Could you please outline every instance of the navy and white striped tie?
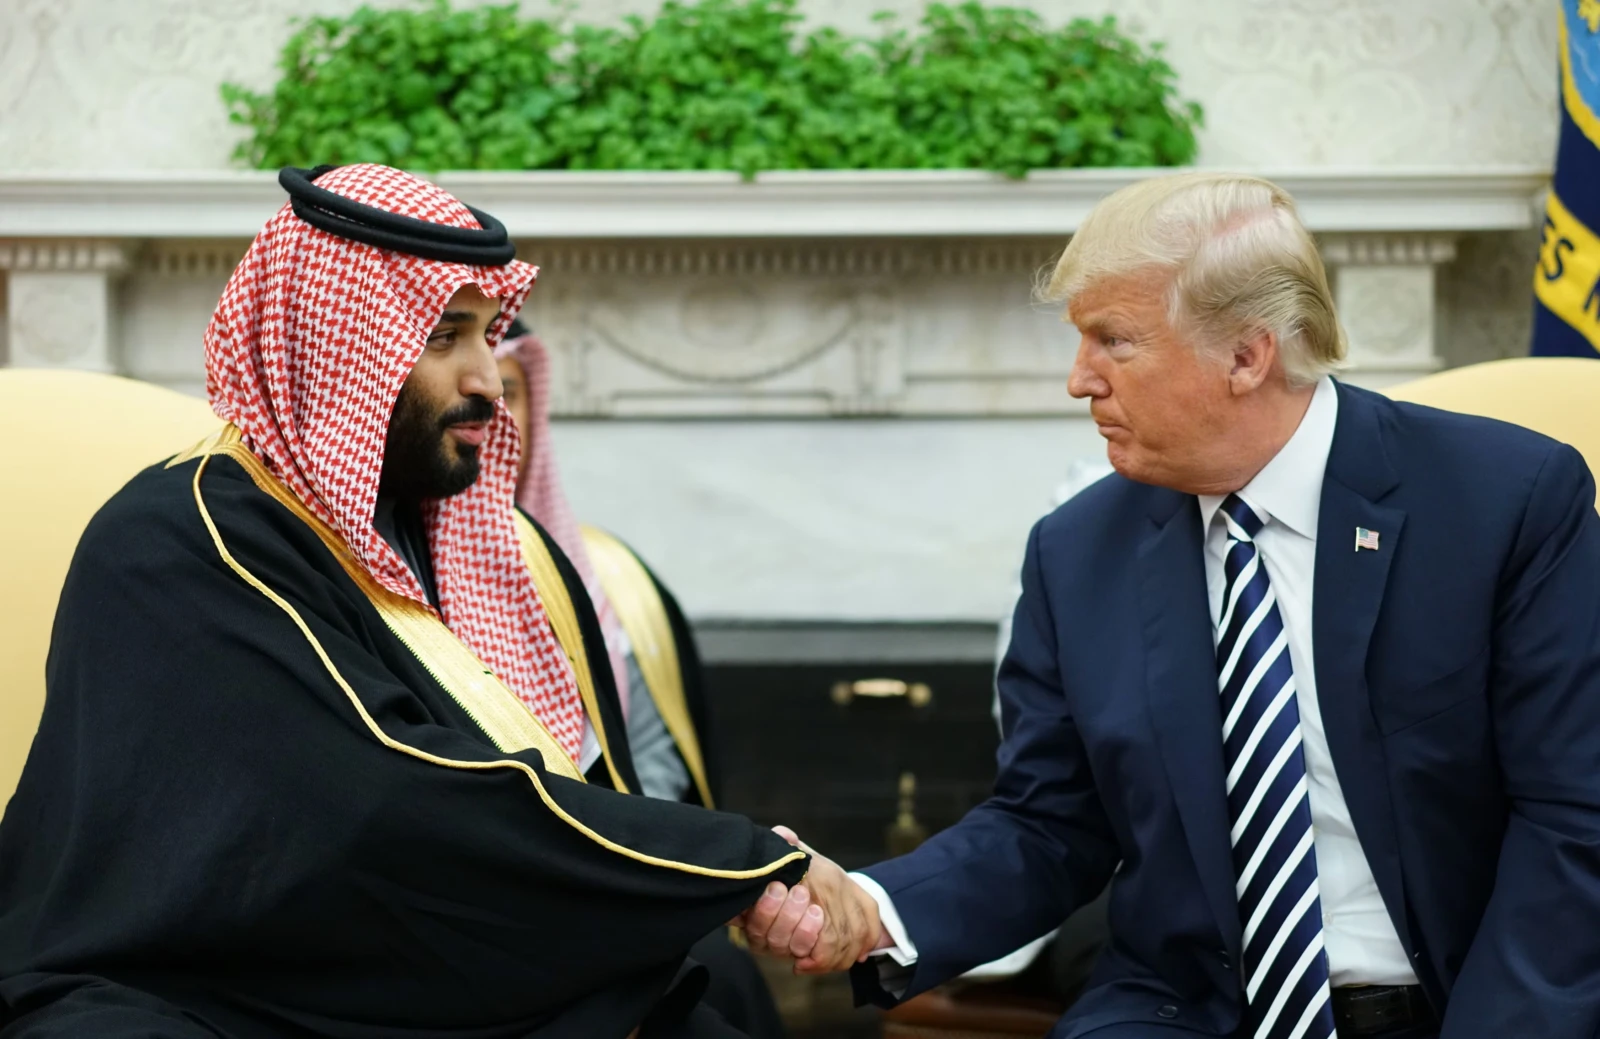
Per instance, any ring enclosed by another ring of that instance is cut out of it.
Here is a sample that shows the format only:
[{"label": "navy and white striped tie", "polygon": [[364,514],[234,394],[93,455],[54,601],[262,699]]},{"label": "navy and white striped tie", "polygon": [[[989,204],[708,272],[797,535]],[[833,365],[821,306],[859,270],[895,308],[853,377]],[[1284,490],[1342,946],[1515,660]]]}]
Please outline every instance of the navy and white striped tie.
[{"label": "navy and white striped tie", "polygon": [[1328,966],[1324,949],[1317,869],[1295,683],[1285,627],[1255,539],[1264,524],[1259,515],[1235,493],[1222,504],[1228,538],[1224,567],[1226,579],[1217,646],[1228,800],[1237,895],[1243,927],[1244,975],[1248,1005],[1246,1034],[1257,1039],[1330,1039],[1334,1034]]}]

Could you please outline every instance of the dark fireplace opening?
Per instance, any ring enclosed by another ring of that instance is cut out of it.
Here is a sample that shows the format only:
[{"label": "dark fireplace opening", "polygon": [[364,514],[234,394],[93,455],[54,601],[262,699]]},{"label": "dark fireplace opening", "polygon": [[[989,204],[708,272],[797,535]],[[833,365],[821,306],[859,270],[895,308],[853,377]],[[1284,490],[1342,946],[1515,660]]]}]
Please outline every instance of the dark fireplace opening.
[{"label": "dark fireplace opening", "polygon": [[[992,714],[995,625],[968,623],[849,623],[817,622],[700,622],[696,627],[724,779],[722,807],[769,825],[788,824],[813,848],[852,870],[882,860],[947,827],[988,796],[994,778],[998,730]],[[877,1039],[881,1028],[878,1010],[854,1010],[846,976],[797,977],[780,960],[762,959],[761,963],[793,1039]]]},{"label": "dark fireplace opening", "polygon": [[851,870],[908,849],[920,835],[938,832],[988,796],[993,780],[998,733],[992,714],[992,667],[986,663],[836,663],[711,665],[705,675],[717,728],[724,772],[724,807],[767,824],[788,824],[807,843]]}]

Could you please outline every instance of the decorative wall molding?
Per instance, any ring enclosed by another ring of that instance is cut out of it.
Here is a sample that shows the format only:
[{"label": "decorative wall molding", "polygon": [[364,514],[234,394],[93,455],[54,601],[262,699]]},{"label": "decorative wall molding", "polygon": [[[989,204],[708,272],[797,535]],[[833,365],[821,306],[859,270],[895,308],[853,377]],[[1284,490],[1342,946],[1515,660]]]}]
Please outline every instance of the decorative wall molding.
[{"label": "decorative wall molding", "polygon": [[[504,219],[542,273],[528,313],[552,348],[552,407],[557,416],[582,418],[1078,415],[1083,407],[1059,391],[1070,366],[1072,341],[1056,310],[1033,302],[1031,287],[1093,204],[1111,190],[1162,170],[1081,170],[1044,172],[1019,182],[972,171],[774,173],[749,182],[718,173],[448,173],[440,182]],[[135,283],[123,292],[125,343],[101,342],[87,356],[176,384],[193,385],[198,353],[185,345],[205,323],[198,305],[210,301],[262,222],[281,204],[281,192],[270,173],[217,173],[24,176],[0,174],[0,235],[72,230],[80,238],[0,243],[20,263],[103,262],[120,272],[135,255]],[[1546,174],[1532,167],[1480,170],[1269,171],[1295,195],[1333,270],[1351,337],[1352,371],[1357,379],[1388,381],[1434,368],[1433,270],[1451,259],[1455,235],[1528,227]],[[12,321],[13,363],[67,363],[59,351],[27,347],[46,333]]]},{"label": "decorative wall molding", "polygon": [[1348,339],[1348,370],[1369,386],[1378,387],[1420,377],[1440,368],[1444,363],[1438,352],[1440,269],[1455,260],[1457,235],[1432,233],[1403,234],[1329,235],[1319,242],[1331,273],[1338,312]]},{"label": "decorative wall molding", "polygon": [[[781,174],[748,184],[717,174],[459,174],[442,179],[492,212],[505,212],[526,256],[543,267],[528,315],[552,349],[552,408],[559,417],[1076,416],[1083,407],[1062,393],[1074,343],[1056,308],[1035,303],[1031,288],[1089,206],[1111,188],[1157,171],[1101,170],[1056,173],[1019,183],[975,173]],[[279,189],[260,174],[194,175],[182,177],[1,178],[0,229],[26,222],[100,228],[92,237],[0,239],[0,267],[11,268],[12,296],[67,290],[25,278],[78,269],[102,279],[132,273],[115,300],[98,286],[87,297],[107,300],[86,344],[65,344],[12,309],[8,336],[13,363],[110,365],[188,386],[198,378],[193,344],[222,283],[248,245],[246,234],[199,231],[238,226],[264,189],[269,213]],[[1529,227],[1544,174],[1531,170],[1491,172],[1385,171],[1283,174],[1324,249],[1350,340],[1351,376],[1379,384],[1437,368],[1437,270],[1452,261],[1462,222],[1475,234]],[[557,219],[586,236],[530,236],[528,227]],[[667,222],[695,229],[678,237],[653,237],[638,230]],[[743,215],[746,234],[732,233],[728,207]],[[595,207],[583,223],[573,205],[582,198]],[[899,236],[864,233],[871,226],[902,228]],[[1007,223],[1030,228],[1027,234],[997,234]],[[774,234],[788,224],[803,225],[804,233]],[[1062,233],[1038,233],[1052,219]],[[140,237],[109,237],[118,228]]]},{"label": "decorative wall molding", "polygon": [[[1145,169],[1040,171],[1019,182],[979,171],[799,171],[764,173],[749,183],[724,173],[458,172],[438,175],[439,184],[500,218],[514,236],[525,239],[878,238],[1064,236],[1074,231],[1096,202],[1121,186],[1169,171]],[[0,237],[251,238],[286,199],[271,172],[232,172],[0,174]],[[1469,168],[1286,169],[1261,171],[1293,194],[1308,228],[1317,233],[1512,230],[1530,225],[1536,194],[1548,180],[1547,166]]]},{"label": "decorative wall molding", "polygon": [[17,367],[66,367],[111,372],[111,331],[113,324],[109,271],[94,268],[52,269],[11,270],[7,282],[7,341],[10,365]]},{"label": "decorative wall molding", "polygon": [[1456,257],[1456,236],[1452,234],[1367,234],[1363,235],[1327,235],[1319,238],[1319,246],[1326,263],[1337,266],[1414,264],[1433,265],[1448,263]]},{"label": "decorative wall molding", "polygon": [[[528,318],[551,347],[553,413],[570,418],[1078,415],[1084,407],[1063,393],[1075,342],[1055,306],[1034,301],[1031,290],[1059,246],[1059,239],[1030,239],[750,240],[555,243],[536,252],[544,262],[539,289],[530,297]],[[1379,232],[1320,236],[1350,344],[1348,377],[1377,387],[1437,369],[1438,270],[1455,259],[1455,232]]]},{"label": "decorative wall molding", "polygon": [[802,294],[795,309],[804,313],[801,321],[782,321],[771,293],[749,283],[703,279],[681,291],[672,302],[676,327],[670,332],[640,318],[628,300],[615,293],[596,292],[590,299],[584,327],[587,334],[596,335],[630,358],[675,379],[705,384],[746,385],[783,377],[803,367],[840,342],[851,327],[859,323],[861,308],[857,294],[831,288]]},{"label": "decorative wall molding", "polygon": [[69,367],[108,371],[113,367],[110,356],[112,321],[111,282],[128,270],[138,243],[97,238],[63,239],[0,241],[0,271],[6,272],[6,344],[11,366]]},{"label": "decorative wall molding", "polygon": [[847,272],[796,278],[771,273],[730,278],[716,273],[633,278],[620,286],[612,277],[550,275],[530,300],[527,317],[552,350],[552,410],[562,417],[884,414],[897,412],[907,359],[900,313],[904,287],[918,280],[850,276],[852,264],[842,259],[819,264],[817,269]]},{"label": "decorative wall molding", "polygon": [[116,275],[128,269],[132,255],[137,251],[135,243],[105,239],[46,239],[34,241],[0,241],[0,270],[12,272],[91,272]]},{"label": "decorative wall molding", "polygon": [[692,240],[665,242],[593,242],[581,243],[520,241],[519,252],[538,264],[543,272],[559,272],[565,275],[608,277],[794,277],[798,278],[878,276],[905,273],[914,263],[908,250],[890,245],[865,244],[846,249],[820,243],[777,241],[753,244],[736,241],[706,243]]},{"label": "decorative wall molding", "polygon": [[[627,535],[680,590],[695,617],[977,620],[1004,611],[1022,537],[1072,460],[1104,450],[1082,406],[1064,391],[1076,339],[1055,308],[1032,302],[1033,278],[1066,236],[806,237],[523,240],[523,253],[544,266],[528,315],[551,349],[554,411],[565,420],[555,426],[565,474],[581,514]],[[1367,230],[1321,234],[1351,346],[1347,379],[1371,386],[1412,378],[1461,355],[1463,330],[1485,337],[1502,310],[1526,322],[1528,277],[1538,240],[1528,208],[1521,231],[1396,230],[1382,225],[1391,208],[1379,203]],[[102,368],[201,393],[203,328],[245,238],[170,236],[115,241],[123,259],[113,293],[111,270],[12,270],[7,273],[12,364]],[[78,245],[0,241],[10,256],[72,257]],[[984,508],[952,508],[952,487]],[[72,322],[28,320],[66,310]]]},{"label": "decorative wall molding", "polygon": [[519,252],[540,266],[542,271],[578,276],[635,277],[710,276],[813,278],[907,276],[923,274],[1032,273],[1055,258],[1064,243],[1058,235],[1030,238],[894,241],[852,241],[848,247],[807,238],[748,241],[743,239],[624,242],[596,240],[578,242],[526,240],[519,243]]},{"label": "decorative wall molding", "polygon": [[[1071,354],[1055,307],[1036,307],[1030,295],[1037,274],[1060,248],[1061,239],[751,240],[556,243],[527,251],[541,261],[541,279],[525,313],[552,351],[552,409],[561,417],[817,416],[1034,413],[1040,410],[1038,386],[1059,387]],[[1051,393],[1042,413],[1075,413],[1081,408],[1063,394]]]},{"label": "decorative wall molding", "polygon": [[162,240],[153,242],[139,254],[136,269],[139,273],[170,278],[227,278],[244,256],[250,245],[249,240]]},{"label": "decorative wall molding", "polygon": [[[827,243],[811,239],[556,243],[523,247],[541,263],[541,279],[526,314],[552,349],[552,409],[562,417],[651,417],[1033,413],[1033,385],[1060,382],[1065,373],[1037,362],[1040,353],[1061,355],[1062,331],[1053,313],[1034,310],[1029,295],[1036,276],[1060,248],[1060,239],[843,240]],[[1044,412],[1076,412],[1076,404],[1056,393]],[[963,318],[950,312],[957,305],[971,308]]]},{"label": "decorative wall molding", "polygon": [[1401,267],[1362,267],[1342,270],[1336,290],[1339,312],[1349,340],[1351,365],[1360,371],[1394,373],[1415,377],[1437,369],[1441,363],[1435,352],[1434,270],[1428,265],[1414,265]]}]

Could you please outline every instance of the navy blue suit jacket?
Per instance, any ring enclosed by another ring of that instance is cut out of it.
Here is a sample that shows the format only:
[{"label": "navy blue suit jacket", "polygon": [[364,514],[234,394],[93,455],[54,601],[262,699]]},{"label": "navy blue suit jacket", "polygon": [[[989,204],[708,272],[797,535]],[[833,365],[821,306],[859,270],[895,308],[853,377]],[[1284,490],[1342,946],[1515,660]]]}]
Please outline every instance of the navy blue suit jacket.
[{"label": "navy blue suit jacket", "polygon": [[[1444,1039],[1593,1039],[1600,1027],[1600,526],[1592,477],[1574,449],[1515,426],[1413,406],[1340,384],[1338,419],[1322,491],[1314,581],[1313,634],[1317,689],[1331,753],[1358,835],[1396,929],[1431,1000],[1444,1013]],[[993,797],[911,854],[866,870],[890,895],[920,954],[907,997],[1020,946],[1057,924],[1112,879],[1111,940],[1087,989],[1052,1035],[1072,1038],[1116,1022],[1148,1022],[1206,1035],[1231,1035],[1241,1021],[1240,928],[1230,853],[1216,674],[1198,507],[1195,497],[1108,476],[1038,523],[1029,538],[1012,640],[998,676],[1005,731]],[[1381,532],[1380,551],[1354,551],[1356,526]],[[857,968],[857,994],[883,1001],[871,971]]]}]

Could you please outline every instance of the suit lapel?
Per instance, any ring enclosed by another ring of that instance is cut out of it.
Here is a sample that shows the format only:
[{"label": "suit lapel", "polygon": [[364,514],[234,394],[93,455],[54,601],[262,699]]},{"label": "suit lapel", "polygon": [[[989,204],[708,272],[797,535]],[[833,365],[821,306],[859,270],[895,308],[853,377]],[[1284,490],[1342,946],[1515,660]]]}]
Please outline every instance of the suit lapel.
[{"label": "suit lapel", "polygon": [[1230,847],[1215,657],[1204,566],[1202,533],[1194,497],[1171,491],[1159,491],[1138,553],[1139,597],[1146,654],[1147,693],[1153,722],[1173,795],[1198,872],[1228,949],[1237,960],[1241,935]]},{"label": "suit lapel", "polygon": [[[1313,635],[1318,701],[1335,769],[1363,850],[1404,945],[1410,949],[1397,837],[1383,748],[1371,707],[1366,675],[1368,649],[1387,586],[1391,562],[1400,546],[1406,515],[1401,509],[1379,503],[1398,482],[1387,456],[1376,406],[1370,395],[1340,385],[1340,409],[1322,491],[1316,545]],[[1357,527],[1380,533],[1378,551],[1354,549]]]}]

